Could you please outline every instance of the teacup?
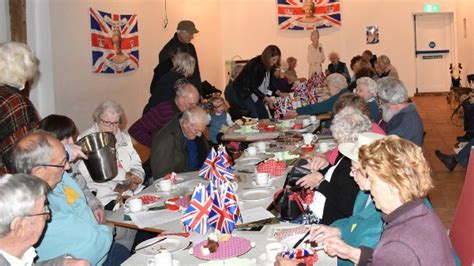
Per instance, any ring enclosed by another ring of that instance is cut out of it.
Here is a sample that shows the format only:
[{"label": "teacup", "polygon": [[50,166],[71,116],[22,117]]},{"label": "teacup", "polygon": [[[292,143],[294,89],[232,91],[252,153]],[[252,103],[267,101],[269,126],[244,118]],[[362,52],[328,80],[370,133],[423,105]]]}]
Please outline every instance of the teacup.
[{"label": "teacup", "polygon": [[248,147],[245,151],[246,155],[249,156],[256,156],[257,154],[257,148],[255,147]]},{"label": "teacup", "polygon": [[157,265],[164,266],[173,266],[173,259],[172,255],[169,251],[165,250],[161,250],[160,252],[153,257],[153,259],[148,259],[147,261],[147,265],[150,266],[159,266]]},{"label": "teacup", "polygon": [[309,120],[310,120],[311,123],[313,123],[317,121],[317,116],[310,116]]},{"label": "teacup", "polygon": [[256,181],[257,185],[265,185],[269,183],[270,177],[268,173],[257,173],[256,176]]},{"label": "teacup", "polygon": [[130,212],[139,212],[143,210],[143,204],[142,199],[138,198],[134,199],[131,199],[128,203],[128,208]]},{"label": "teacup", "polygon": [[256,146],[259,152],[263,152],[262,153],[266,151],[266,143],[264,142],[258,142],[257,141]]},{"label": "teacup", "polygon": [[163,179],[156,183],[155,186],[156,188],[161,190],[163,192],[167,192],[171,191],[173,186],[172,181],[171,179]]},{"label": "teacup", "polygon": [[266,258],[268,262],[275,262],[276,258],[276,256],[280,254],[284,249],[284,245],[280,243],[270,243],[266,245],[265,250]]},{"label": "teacup", "polygon": [[303,134],[303,140],[305,145],[310,145],[313,141],[315,137],[315,135],[311,133],[305,133],[307,134]]},{"label": "teacup", "polygon": [[322,153],[326,152],[327,150],[328,152],[329,146],[327,142],[320,142],[319,145],[319,151]]}]

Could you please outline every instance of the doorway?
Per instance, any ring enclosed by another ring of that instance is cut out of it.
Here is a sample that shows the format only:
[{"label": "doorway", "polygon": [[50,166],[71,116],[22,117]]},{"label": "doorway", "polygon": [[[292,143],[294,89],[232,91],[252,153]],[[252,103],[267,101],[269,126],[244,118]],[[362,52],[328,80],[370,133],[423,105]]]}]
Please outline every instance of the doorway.
[{"label": "doorway", "polygon": [[453,46],[454,48],[453,13],[425,13],[421,14],[414,14],[415,36],[416,78],[416,93],[446,92],[450,90],[451,84],[449,69],[450,64],[453,63],[454,55]]}]

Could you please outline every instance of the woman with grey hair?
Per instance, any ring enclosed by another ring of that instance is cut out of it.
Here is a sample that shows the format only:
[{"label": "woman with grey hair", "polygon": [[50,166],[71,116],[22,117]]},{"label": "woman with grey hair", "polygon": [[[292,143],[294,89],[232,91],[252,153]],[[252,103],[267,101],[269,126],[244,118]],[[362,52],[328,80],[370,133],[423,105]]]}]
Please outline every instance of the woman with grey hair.
[{"label": "woman with grey hair", "polygon": [[24,44],[16,42],[0,43],[0,113],[2,117],[0,120],[0,127],[2,131],[0,134],[0,174],[7,172],[7,168],[11,168],[11,151],[16,141],[24,136],[33,129],[34,129],[39,121],[39,117],[35,108],[29,99],[21,91],[28,87],[27,82],[32,80],[37,75],[39,61],[30,48]]},{"label": "woman with grey hair", "polygon": [[144,109],[143,113],[145,113],[157,104],[161,102],[170,100],[174,99],[176,94],[175,89],[177,81],[184,78],[186,79],[192,77],[195,67],[196,59],[188,53],[180,52],[175,54],[172,58],[173,63],[173,67],[171,71],[161,77],[156,84],[155,88],[151,88],[151,95],[147,104]]},{"label": "woman with grey hair", "polygon": [[[305,166],[313,172],[297,181],[297,185],[306,189],[315,190],[314,201],[308,205],[308,210],[304,215],[312,217],[310,218],[303,218],[304,221],[316,221],[319,223],[328,225],[338,219],[345,218],[351,216],[356,196],[359,191],[358,187],[354,180],[350,177],[351,163],[350,159],[339,153],[336,159],[336,163],[332,166],[327,163],[322,167],[317,167],[311,162]],[[350,107],[346,107],[336,114],[331,125],[331,129],[333,136],[338,144],[343,143],[355,143],[360,133],[370,132],[371,122],[369,118],[358,110]]]},{"label": "woman with grey hair", "polygon": [[102,132],[108,132],[113,133],[116,139],[116,152],[118,168],[118,175],[109,181],[104,183],[95,182],[90,175],[83,161],[80,161],[77,165],[77,171],[84,176],[90,189],[97,192],[97,197],[105,207],[106,210],[112,210],[115,205],[115,200],[118,195],[132,195],[140,186],[143,181],[144,173],[139,155],[134,148],[130,137],[128,134],[120,130],[120,126],[123,122],[125,114],[121,105],[113,101],[108,100],[99,104],[92,116],[94,123],[91,128],[87,129],[78,136],[78,139],[93,133]]},{"label": "woman with grey hair", "polygon": [[372,78],[368,77],[363,77],[356,80],[357,86],[353,92],[365,99],[368,104],[370,110],[372,121],[377,122],[381,120],[381,114],[376,100],[377,92],[377,83]]},{"label": "woman with grey hair", "polygon": [[317,103],[298,108],[294,111],[287,111],[287,117],[290,118],[294,117],[297,115],[312,115],[324,113],[331,112],[335,103],[340,96],[350,91],[346,89],[348,85],[346,78],[342,74],[334,73],[326,77],[326,85],[329,90],[331,97],[324,101]]}]

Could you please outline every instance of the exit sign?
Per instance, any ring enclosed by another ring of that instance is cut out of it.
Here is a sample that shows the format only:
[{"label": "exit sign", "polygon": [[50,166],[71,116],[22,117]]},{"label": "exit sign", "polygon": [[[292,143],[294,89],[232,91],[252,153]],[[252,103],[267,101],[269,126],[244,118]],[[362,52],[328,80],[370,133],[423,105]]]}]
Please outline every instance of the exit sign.
[{"label": "exit sign", "polygon": [[440,4],[424,4],[424,12],[432,13],[435,12],[440,12]]}]

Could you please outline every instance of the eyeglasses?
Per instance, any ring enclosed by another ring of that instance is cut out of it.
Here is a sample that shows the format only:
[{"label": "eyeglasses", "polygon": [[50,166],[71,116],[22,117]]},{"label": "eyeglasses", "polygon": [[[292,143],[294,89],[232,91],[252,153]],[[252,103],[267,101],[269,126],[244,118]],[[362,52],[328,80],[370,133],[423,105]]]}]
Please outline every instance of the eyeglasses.
[{"label": "eyeglasses", "polygon": [[366,173],[361,170],[363,169],[352,167],[351,168],[350,174],[353,178],[354,177],[358,174],[359,174],[367,178],[367,177]]},{"label": "eyeglasses", "polygon": [[201,137],[201,136],[204,132],[200,130],[195,128],[193,124],[190,123],[190,125],[194,133],[197,137]]},{"label": "eyeglasses", "polygon": [[111,127],[118,127],[120,123],[120,121],[114,122],[108,121],[101,119],[100,118],[100,122],[105,125]]},{"label": "eyeglasses", "polygon": [[39,213],[33,214],[25,215],[25,217],[30,217],[41,216],[45,215],[48,219],[49,218],[51,213],[50,209],[48,205],[44,205],[43,210],[44,211]]},{"label": "eyeglasses", "polygon": [[50,167],[60,168],[64,168],[69,161],[69,155],[66,151],[65,153],[65,157],[61,162],[60,164],[37,164],[37,166]]}]

